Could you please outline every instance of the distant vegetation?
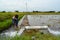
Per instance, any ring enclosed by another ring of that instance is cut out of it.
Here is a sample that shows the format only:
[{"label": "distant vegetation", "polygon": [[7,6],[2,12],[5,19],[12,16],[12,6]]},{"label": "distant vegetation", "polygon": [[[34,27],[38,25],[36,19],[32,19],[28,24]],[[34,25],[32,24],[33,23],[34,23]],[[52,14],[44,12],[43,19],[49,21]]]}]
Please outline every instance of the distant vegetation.
[{"label": "distant vegetation", "polygon": [[[45,13],[55,13],[55,11],[45,11]],[[37,12],[43,12],[41,11],[33,11],[33,13],[35,12],[39,13]]]},{"label": "distant vegetation", "polygon": [[54,11],[46,11],[46,13],[57,13]]},{"label": "distant vegetation", "polygon": [[17,9],[15,12],[19,12]]},{"label": "distant vegetation", "polygon": [[60,11],[57,12],[60,13]]},{"label": "distant vegetation", "polygon": [[5,13],[7,11],[2,11],[2,13]]},{"label": "distant vegetation", "polygon": [[[57,11],[31,11],[34,13],[60,13],[60,11],[55,12]],[[17,10],[13,11],[18,13],[20,11]],[[0,11],[0,12],[5,13],[7,11]],[[8,10],[8,12],[9,12],[9,11]],[[10,12],[11,12],[11,11],[10,10]]]}]

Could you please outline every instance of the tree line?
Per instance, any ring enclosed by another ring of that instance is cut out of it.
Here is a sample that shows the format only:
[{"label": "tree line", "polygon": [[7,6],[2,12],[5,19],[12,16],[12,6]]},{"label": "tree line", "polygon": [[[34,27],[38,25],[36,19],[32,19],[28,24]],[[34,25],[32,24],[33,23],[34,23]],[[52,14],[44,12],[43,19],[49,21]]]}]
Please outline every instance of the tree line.
[{"label": "tree line", "polygon": [[[44,11],[46,13],[54,13],[57,11]],[[43,12],[43,11],[31,11],[34,13],[38,13]],[[0,12],[5,13],[7,11],[0,11]],[[13,12],[18,12],[16,13],[20,12],[17,10]],[[56,12],[60,13],[60,11],[58,11]]]}]

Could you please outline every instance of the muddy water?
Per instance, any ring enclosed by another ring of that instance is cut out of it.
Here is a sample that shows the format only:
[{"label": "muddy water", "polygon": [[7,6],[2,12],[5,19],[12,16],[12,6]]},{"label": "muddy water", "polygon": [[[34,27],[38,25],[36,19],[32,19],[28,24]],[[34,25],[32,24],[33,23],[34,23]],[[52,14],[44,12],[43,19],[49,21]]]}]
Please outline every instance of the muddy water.
[{"label": "muddy water", "polygon": [[27,16],[28,18],[29,24],[32,26],[45,26],[43,25],[48,26],[49,26],[48,31],[53,34],[57,35],[60,34],[60,15],[29,15]]},{"label": "muddy water", "polygon": [[[55,35],[59,35],[58,34],[60,35],[60,15],[27,15],[28,22],[30,26],[49,26],[48,29],[49,32]],[[14,30],[14,28],[9,28],[11,29],[7,30],[0,34],[1,36],[0,37],[5,35],[6,36],[12,36],[12,37],[16,36],[16,34],[20,35],[25,29],[23,28],[18,31],[18,34],[17,31]],[[21,24],[23,19],[25,18],[23,17],[21,21],[21,22],[18,23]]]},{"label": "muddy water", "polygon": [[[12,27],[8,29],[3,31],[0,35],[0,38],[7,37],[7,36],[12,37],[16,36],[17,35],[21,35],[24,30],[24,28],[22,28],[17,31],[14,27]],[[20,29],[20,26],[22,22],[25,17],[24,15],[23,18],[19,21],[18,26]]]}]

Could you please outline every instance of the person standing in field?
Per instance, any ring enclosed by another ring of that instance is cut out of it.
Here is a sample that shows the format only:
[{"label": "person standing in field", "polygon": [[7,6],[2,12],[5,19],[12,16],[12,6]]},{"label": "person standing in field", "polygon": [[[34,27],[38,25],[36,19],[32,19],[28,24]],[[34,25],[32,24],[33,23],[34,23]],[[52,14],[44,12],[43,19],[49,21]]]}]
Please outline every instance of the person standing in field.
[{"label": "person standing in field", "polygon": [[12,22],[14,27],[17,28],[18,28],[18,15],[16,15],[12,17]]}]

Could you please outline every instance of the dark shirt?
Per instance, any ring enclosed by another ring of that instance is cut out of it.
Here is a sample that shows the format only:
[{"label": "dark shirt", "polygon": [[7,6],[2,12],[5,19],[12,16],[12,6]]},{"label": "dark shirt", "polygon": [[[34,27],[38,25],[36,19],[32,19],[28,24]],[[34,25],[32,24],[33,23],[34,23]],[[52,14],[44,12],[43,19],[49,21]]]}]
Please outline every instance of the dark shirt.
[{"label": "dark shirt", "polygon": [[13,26],[14,25],[16,25],[17,27],[18,23],[18,18],[16,18],[12,19]]}]

